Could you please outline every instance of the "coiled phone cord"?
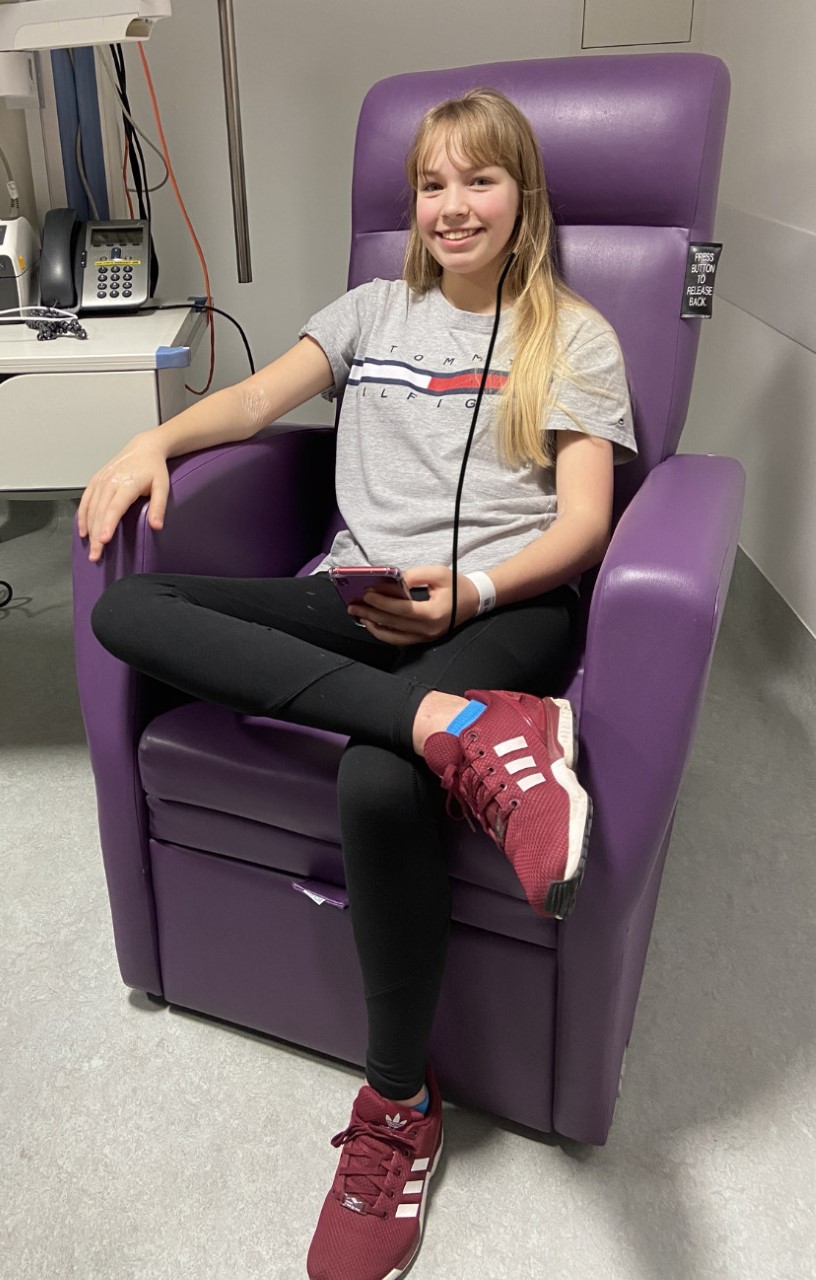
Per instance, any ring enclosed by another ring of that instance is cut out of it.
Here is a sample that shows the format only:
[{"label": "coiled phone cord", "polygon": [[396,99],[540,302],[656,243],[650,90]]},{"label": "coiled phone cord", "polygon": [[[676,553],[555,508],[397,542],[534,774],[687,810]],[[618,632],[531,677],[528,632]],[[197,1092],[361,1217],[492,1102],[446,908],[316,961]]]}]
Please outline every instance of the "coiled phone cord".
[{"label": "coiled phone cord", "polygon": [[495,320],[480,384],[473,416],[461,466],[455,504],[452,561],[452,597],[451,616],[447,636],[455,630],[457,607],[457,576],[458,542],[460,507],[466,468],[473,439],[480,406],[500,321],[501,299],[503,284],[516,255],[511,252],[498,281],[496,303]]}]

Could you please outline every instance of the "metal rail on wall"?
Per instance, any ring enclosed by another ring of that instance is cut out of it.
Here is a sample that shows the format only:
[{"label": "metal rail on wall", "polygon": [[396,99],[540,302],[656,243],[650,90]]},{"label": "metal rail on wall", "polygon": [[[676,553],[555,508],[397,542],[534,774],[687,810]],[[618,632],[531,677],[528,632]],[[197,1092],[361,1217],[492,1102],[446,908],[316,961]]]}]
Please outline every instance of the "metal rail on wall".
[{"label": "metal rail on wall", "polygon": [[233,4],[232,0],[218,0],[225,99],[233,211],[239,282],[246,283],[252,280],[243,147],[238,83]]}]

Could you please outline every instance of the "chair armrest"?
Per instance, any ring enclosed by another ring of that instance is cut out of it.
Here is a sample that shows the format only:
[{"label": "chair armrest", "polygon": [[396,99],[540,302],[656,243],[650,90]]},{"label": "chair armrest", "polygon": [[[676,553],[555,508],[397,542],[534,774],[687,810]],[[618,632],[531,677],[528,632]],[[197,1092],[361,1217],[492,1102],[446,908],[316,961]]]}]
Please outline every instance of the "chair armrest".
[{"label": "chair armrest", "polygon": [[573,914],[560,926],[558,956],[559,1002],[554,1107],[555,1129],[596,1142],[605,1141],[614,1110],[623,1055],[630,1036],[677,799],[700,712],[734,562],[744,497],[745,473],[736,459],[686,454],[669,458],[651,471],[620,520],[597,578],[590,608],[581,709],[579,772],[595,806],[585,879]]},{"label": "chair armrest", "polygon": [[248,441],[210,448],[169,460],[170,492],[163,530],[153,531],[147,523],[148,499],[135,503],[126,514],[98,564],[91,564],[75,532],[75,584],[87,592],[101,576],[105,584],[95,587],[98,594],[115,579],[136,572],[166,572],[245,576],[284,576],[295,573],[306,560],[320,549],[330,511],[333,489],[334,433],[332,429],[304,428],[262,433]]},{"label": "chair armrest", "polygon": [[736,459],[704,455],[682,455],[669,458],[651,472],[619,522],[597,580],[590,609],[581,710],[582,777],[595,805],[591,871],[581,892],[581,905],[601,907],[605,915],[622,921],[632,909],[651,874],[651,865],[674,812],[700,713],[735,558],[745,491],[745,471]]},{"label": "chair armrest", "polygon": [[97,599],[112,581],[136,572],[171,572],[254,577],[294,574],[308,558],[320,550],[332,511],[334,431],[309,428],[262,434],[246,442],[199,451],[170,461],[171,487],[164,528],[156,533],[147,524],[148,499],[131,506],[98,563],[88,561],[88,548],[74,527],[73,564],[75,654],[79,695],[97,791],[100,834],[120,969],[125,984],[161,995],[162,988],[156,947],[145,807],[135,750],[146,723],[177,698],[166,686],[147,679],[103,649],[91,631],[90,616]]}]

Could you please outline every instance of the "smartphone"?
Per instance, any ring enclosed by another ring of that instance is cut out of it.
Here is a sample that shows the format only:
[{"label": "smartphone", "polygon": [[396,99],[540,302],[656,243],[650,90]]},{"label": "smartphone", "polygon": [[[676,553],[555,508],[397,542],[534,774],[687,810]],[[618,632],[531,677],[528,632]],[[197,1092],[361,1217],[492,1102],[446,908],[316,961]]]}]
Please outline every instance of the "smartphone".
[{"label": "smartphone", "polygon": [[374,590],[384,594],[406,599],[412,598],[401,572],[398,568],[391,566],[350,566],[329,568],[329,575],[345,605],[362,602],[364,593],[368,590]]}]

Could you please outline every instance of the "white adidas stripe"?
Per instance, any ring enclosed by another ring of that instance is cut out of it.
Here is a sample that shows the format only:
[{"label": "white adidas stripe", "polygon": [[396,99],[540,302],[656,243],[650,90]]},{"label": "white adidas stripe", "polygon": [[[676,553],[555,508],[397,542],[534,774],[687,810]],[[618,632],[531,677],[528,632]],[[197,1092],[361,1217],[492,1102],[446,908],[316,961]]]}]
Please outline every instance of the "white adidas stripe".
[{"label": "white adidas stripe", "polygon": [[495,745],[496,754],[501,757],[512,751],[523,749],[528,749],[528,745],[524,736],[520,736]]},{"label": "white adidas stripe", "polygon": [[[406,1196],[422,1196],[425,1188],[425,1180],[423,1178],[407,1181],[401,1193]],[[417,1216],[421,1203],[412,1203],[402,1202],[397,1207],[395,1217],[400,1218],[412,1218]],[[423,1172],[427,1170],[430,1158],[420,1158],[413,1162],[411,1172]]]},{"label": "white adidas stripe", "polygon": [[506,763],[505,768],[509,773],[514,774],[525,768],[536,768],[536,762],[533,756],[529,755],[512,760]]},{"label": "white adidas stripe", "polygon": [[[504,766],[509,775],[515,775],[525,769],[536,769],[536,761],[532,755],[527,754],[506,762]],[[529,750],[526,740],[522,735],[496,745],[494,749],[498,757],[508,755],[511,751]],[[539,770],[524,778],[517,779],[518,786],[525,791],[534,786],[544,783],[546,779]]]},{"label": "white adidas stripe", "polygon": [[546,781],[544,775],[539,772],[518,780],[518,787],[524,791],[528,790],[532,786],[537,785]]}]

